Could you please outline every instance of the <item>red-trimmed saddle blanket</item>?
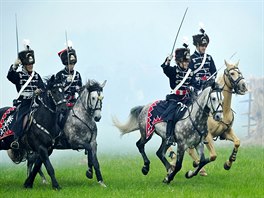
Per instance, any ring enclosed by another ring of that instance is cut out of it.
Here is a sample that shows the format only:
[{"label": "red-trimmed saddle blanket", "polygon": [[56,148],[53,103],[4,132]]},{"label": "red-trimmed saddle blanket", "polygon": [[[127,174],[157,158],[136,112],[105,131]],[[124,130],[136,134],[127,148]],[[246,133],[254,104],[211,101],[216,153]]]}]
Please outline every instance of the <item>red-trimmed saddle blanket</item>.
[{"label": "red-trimmed saddle blanket", "polygon": [[10,107],[10,108],[6,110],[6,111],[2,116],[1,120],[0,121],[0,140],[2,140],[2,139],[11,135],[14,135],[13,131],[10,129],[12,125],[13,125],[16,107]]}]

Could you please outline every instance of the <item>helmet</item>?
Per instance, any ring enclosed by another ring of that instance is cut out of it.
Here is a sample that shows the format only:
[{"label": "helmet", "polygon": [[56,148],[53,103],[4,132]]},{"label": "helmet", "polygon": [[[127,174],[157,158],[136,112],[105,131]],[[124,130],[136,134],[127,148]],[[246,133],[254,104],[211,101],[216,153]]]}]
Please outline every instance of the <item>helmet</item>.
[{"label": "helmet", "polygon": [[19,52],[18,56],[22,63],[22,65],[30,65],[35,63],[34,52],[33,50],[29,49],[28,50],[24,50],[20,52]]},{"label": "helmet", "polygon": [[183,43],[185,44],[183,44],[184,48],[177,48],[175,51],[175,58],[176,62],[179,61],[177,62],[189,61],[190,59],[190,49],[189,49],[187,44]]},{"label": "helmet", "polygon": [[198,34],[193,36],[193,45],[198,46],[198,45],[202,46],[200,45],[206,45],[206,47],[209,43],[209,36],[206,34],[205,33],[204,29],[201,28],[200,31],[202,34]]},{"label": "helmet", "polygon": [[22,65],[30,65],[35,63],[34,51],[30,48],[30,41],[28,39],[24,39],[23,42],[23,43],[25,50],[22,51],[18,53],[18,57],[21,61]]},{"label": "helmet", "polygon": [[[59,52],[58,55],[60,57],[63,64],[64,65],[72,64],[76,64],[77,62],[77,58],[75,50],[71,48],[67,48],[69,49],[65,49]],[[68,62],[69,60],[69,64]]]}]

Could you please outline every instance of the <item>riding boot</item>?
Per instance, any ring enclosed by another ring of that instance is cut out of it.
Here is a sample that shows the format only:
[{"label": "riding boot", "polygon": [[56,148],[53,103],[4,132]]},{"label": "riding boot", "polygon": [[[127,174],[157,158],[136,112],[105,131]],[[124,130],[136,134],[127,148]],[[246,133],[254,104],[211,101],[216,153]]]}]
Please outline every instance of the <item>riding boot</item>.
[{"label": "riding boot", "polygon": [[170,146],[171,145],[174,143],[173,133],[174,129],[173,122],[174,121],[170,120],[167,122],[166,135],[166,144]]}]

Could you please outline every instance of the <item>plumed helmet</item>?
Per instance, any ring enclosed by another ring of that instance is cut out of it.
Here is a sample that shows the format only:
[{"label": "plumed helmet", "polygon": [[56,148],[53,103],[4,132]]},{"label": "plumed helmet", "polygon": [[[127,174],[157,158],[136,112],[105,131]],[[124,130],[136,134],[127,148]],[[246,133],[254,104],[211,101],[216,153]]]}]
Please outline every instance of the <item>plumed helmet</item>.
[{"label": "plumed helmet", "polygon": [[185,47],[181,48],[177,48],[175,51],[175,58],[176,62],[178,62],[189,61],[190,59],[190,49],[189,49],[187,44],[184,43],[183,46]]},{"label": "plumed helmet", "polygon": [[209,43],[209,36],[206,34],[204,29],[202,27],[200,30],[201,34],[194,35],[193,38],[193,45],[198,46],[198,45],[202,46],[200,45],[206,45],[206,47]]},{"label": "plumed helmet", "polygon": [[35,63],[34,51],[31,49],[30,48],[29,43],[30,45],[30,41],[25,39],[24,39],[23,43],[24,43],[25,50],[24,50],[20,52],[19,52],[18,57],[21,61],[23,66],[24,65],[30,65]]},{"label": "plumed helmet", "polygon": [[[63,50],[58,53],[59,57],[60,57],[63,64],[64,65],[72,64],[76,64],[77,62],[77,57],[76,53],[74,49],[68,47],[68,48]],[[69,64],[68,62],[69,60]]]}]

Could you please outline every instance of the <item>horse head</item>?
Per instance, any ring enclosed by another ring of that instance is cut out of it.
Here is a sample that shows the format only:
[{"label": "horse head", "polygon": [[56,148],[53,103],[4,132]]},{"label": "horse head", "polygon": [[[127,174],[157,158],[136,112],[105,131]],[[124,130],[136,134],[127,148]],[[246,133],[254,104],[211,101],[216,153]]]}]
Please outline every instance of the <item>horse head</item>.
[{"label": "horse head", "polygon": [[228,63],[225,59],[226,70],[225,68],[224,75],[224,79],[226,86],[232,90],[234,89],[234,93],[241,95],[243,95],[248,91],[247,86],[244,78],[238,67],[239,63],[239,60],[236,64],[232,64]]},{"label": "horse head", "polygon": [[94,80],[88,80],[88,81],[82,88],[81,94],[80,97],[84,97],[84,95],[86,95],[86,99],[82,101],[83,106],[85,109],[93,119],[95,122],[99,122],[101,118],[101,116],[102,102],[104,97],[103,94],[103,87],[105,86],[106,82],[106,80],[101,84],[98,82]]},{"label": "horse head", "polygon": [[215,83],[211,85],[213,86],[206,88],[209,89],[210,89],[209,96],[207,101],[207,105],[210,110],[211,114],[213,115],[213,119],[217,121],[220,121],[223,117],[223,105],[222,107],[223,99],[222,88],[216,83]]},{"label": "horse head", "polygon": [[56,112],[60,112],[66,110],[67,106],[66,105],[66,100],[64,97],[64,90],[63,85],[53,74],[51,78],[47,80],[46,85],[47,95],[51,100],[51,101],[55,107],[56,108]]}]

